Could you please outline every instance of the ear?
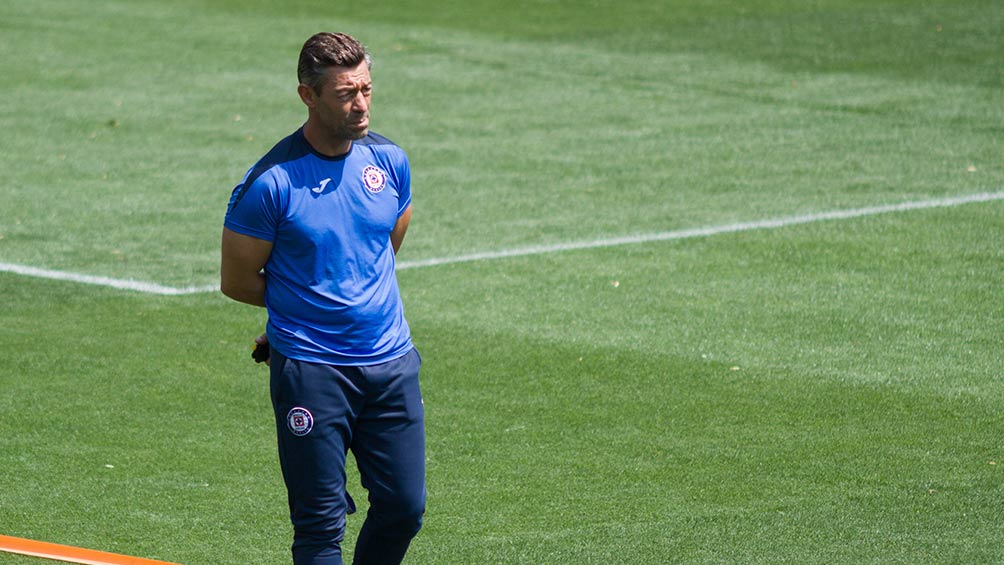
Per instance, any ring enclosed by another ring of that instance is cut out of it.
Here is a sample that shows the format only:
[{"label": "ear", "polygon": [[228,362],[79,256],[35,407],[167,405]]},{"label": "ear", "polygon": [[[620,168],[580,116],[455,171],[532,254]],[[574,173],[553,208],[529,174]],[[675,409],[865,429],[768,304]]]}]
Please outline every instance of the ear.
[{"label": "ear", "polygon": [[308,108],[313,109],[316,104],[317,95],[313,88],[304,84],[299,84],[297,88],[297,92],[302,101]]}]

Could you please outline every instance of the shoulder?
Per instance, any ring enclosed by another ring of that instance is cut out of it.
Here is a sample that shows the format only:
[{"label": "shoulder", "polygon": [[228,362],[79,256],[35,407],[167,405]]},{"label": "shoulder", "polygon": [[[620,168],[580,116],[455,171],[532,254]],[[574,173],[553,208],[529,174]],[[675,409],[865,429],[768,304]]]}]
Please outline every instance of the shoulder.
[{"label": "shoulder", "polygon": [[354,142],[360,145],[369,146],[392,146],[401,149],[396,143],[385,137],[377,133],[370,131],[365,137]]},{"label": "shoulder", "polygon": [[407,170],[409,166],[408,158],[404,150],[394,142],[387,138],[371,131],[367,136],[353,143],[357,146],[370,154],[375,162],[385,164],[395,169],[403,169]]},{"label": "shoulder", "polygon": [[249,190],[253,187],[257,190],[271,190],[282,184],[283,180],[288,178],[287,164],[297,161],[310,154],[311,150],[302,134],[302,128],[294,132],[274,145],[269,151],[250,168],[242,181],[235,189],[231,202],[231,207],[242,200]]},{"label": "shoulder", "polygon": [[246,185],[254,183],[258,178],[269,172],[273,174],[287,164],[301,159],[312,153],[302,134],[303,130],[299,129],[280,141],[274,146],[251,168],[245,181]]}]

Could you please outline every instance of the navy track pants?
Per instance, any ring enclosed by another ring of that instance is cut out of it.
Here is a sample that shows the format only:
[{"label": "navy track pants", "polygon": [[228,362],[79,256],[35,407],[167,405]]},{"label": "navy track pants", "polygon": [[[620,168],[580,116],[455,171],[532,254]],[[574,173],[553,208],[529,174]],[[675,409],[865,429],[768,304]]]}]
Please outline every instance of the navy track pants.
[{"label": "navy track pants", "polygon": [[421,360],[415,349],[397,359],[377,365],[360,367],[324,365],[289,359],[273,348],[271,352],[271,395],[276,421],[280,464],[287,489],[291,520],[294,528],[293,561],[295,565],[342,565],[341,547],[347,516],[355,508],[346,491],[346,452],[351,449],[356,460],[363,487],[368,491],[370,507],[354,550],[354,565],[399,564],[421,525],[426,502],[424,412],[418,377]]}]

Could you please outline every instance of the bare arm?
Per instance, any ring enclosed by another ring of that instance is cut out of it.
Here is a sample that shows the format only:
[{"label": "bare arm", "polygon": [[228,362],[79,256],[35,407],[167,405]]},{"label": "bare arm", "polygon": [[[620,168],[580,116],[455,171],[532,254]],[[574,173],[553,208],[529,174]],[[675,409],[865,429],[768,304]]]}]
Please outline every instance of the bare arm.
[{"label": "bare arm", "polygon": [[224,228],[221,247],[221,290],[223,294],[237,301],[261,307],[265,307],[265,278],[262,271],[271,253],[273,244],[268,241],[244,235]]},{"label": "bare arm", "polygon": [[412,213],[412,208],[410,204],[398,219],[391,233],[391,241],[394,252],[397,253],[401,246],[409,225]]}]

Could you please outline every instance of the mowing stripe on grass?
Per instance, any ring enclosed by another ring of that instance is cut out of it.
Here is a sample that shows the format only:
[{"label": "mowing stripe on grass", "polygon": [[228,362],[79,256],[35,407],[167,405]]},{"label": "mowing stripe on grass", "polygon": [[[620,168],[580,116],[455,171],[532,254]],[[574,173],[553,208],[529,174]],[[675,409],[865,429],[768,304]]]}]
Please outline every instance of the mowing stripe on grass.
[{"label": "mowing stripe on grass", "polygon": [[[994,192],[962,196],[816,213],[772,219],[699,228],[589,240],[475,253],[457,256],[398,262],[397,269],[401,270],[467,262],[488,260],[661,241],[677,240],[765,229],[773,229],[796,225],[832,220],[857,218],[887,213],[956,206],[966,204],[1004,200],[1004,192]],[[218,285],[194,286],[178,288],[143,281],[127,280],[52,270],[0,262],[0,272],[9,272],[27,276],[97,285],[149,294],[168,295],[183,295],[218,291]]]}]

